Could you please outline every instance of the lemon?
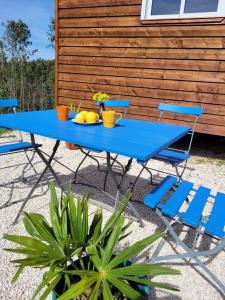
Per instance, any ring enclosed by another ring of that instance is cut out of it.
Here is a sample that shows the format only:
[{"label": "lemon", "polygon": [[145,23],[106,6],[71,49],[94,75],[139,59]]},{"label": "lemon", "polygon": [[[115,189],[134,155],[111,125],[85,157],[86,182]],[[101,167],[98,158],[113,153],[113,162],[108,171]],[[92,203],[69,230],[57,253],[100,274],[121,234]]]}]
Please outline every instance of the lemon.
[{"label": "lemon", "polygon": [[98,121],[98,114],[97,114],[94,112],[88,112],[86,116],[86,122],[89,123],[93,123]]},{"label": "lemon", "polygon": [[79,113],[78,113],[75,118],[76,122],[83,123],[85,122],[85,118],[83,114]]},{"label": "lemon", "polygon": [[88,113],[88,111],[81,111],[80,114],[83,114],[85,118],[86,118],[86,117]]}]

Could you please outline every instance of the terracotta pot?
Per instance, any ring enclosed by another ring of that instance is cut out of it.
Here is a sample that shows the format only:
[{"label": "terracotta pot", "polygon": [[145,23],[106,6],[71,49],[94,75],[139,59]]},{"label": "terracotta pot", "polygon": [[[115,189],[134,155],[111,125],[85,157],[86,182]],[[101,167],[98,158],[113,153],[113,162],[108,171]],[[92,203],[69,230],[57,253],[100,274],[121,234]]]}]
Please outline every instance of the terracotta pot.
[{"label": "terracotta pot", "polygon": [[67,148],[70,150],[78,150],[79,148],[76,144],[68,143],[67,142],[65,143]]},{"label": "terracotta pot", "polygon": [[64,121],[68,120],[69,116],[69,108],[66,106],[58,106],[56,107],[58,120],[63,121]]}]

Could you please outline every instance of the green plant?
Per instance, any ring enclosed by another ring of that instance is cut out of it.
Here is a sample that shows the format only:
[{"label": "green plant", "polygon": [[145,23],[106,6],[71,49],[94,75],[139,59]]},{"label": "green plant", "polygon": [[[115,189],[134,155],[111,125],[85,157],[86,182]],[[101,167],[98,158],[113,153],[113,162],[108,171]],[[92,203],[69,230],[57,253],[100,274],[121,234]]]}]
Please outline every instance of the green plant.
[{"label": "green plant", "polygon": [[116,250],[118,243],[128,235],[127,231],[132,222],[126,222],[122,214],[130,198],[129,193],[121,200],[121,204],[108,220],[103,227],[103,215],[101,210],[97,210],[89,226],[88,202],[89,194],[82,198],[78,197],[76,205],[70,191],[58,201],[54,186],[51,184],[51,193],[50,210],[51,226],[47,221],[44,216],[34,213],[26,213],[23,219],[24,225],[30,237],[26,236],[12,235],[5,235],[4,238],[19,245],[17,248],[4,250],[25,255],[25,258],[17,259],[12,261],[18,268],[12,282],[15,282],[26,266],[30,266],[36,268],[48,268],[43,277],[42,281],[37,288],[32,298],[34,299],[42,292],[40,299],[45,299],[52,290],[56,291],[60,300],[79,299],[80,295],[91,300],[96,299],[102,299],[106,300],[115,299],[121,299],[118,295],[124,295],[130,299],[145,299],[135,284],[147,285],[176,290],[173,286],[171,286],[147,280],[146,276],[167,275],[178,275],[179,271],[158,265],[146,264],[133,264],[129,265],[126,263],[163,235],[159,233],[152,235],[117,253]]}]

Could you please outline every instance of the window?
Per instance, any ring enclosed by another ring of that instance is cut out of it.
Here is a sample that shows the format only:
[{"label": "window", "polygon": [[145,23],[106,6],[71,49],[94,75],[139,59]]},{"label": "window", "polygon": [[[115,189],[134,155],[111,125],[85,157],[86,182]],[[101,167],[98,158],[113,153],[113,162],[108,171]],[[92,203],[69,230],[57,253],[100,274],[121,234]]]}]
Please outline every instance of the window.
[{"label": "window", "polygon": [[221,17],[225,17],[225,0],[142,0],[142,13],[141,20],[150,19],[169,19],[184,18],[182,19],[189,18],[202,18]]}]

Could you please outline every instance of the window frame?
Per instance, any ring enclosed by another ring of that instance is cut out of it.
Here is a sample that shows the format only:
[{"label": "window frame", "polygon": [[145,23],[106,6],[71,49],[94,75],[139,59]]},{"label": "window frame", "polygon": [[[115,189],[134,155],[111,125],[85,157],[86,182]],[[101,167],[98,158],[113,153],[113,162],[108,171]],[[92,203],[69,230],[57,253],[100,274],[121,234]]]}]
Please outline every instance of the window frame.
[{"label": "window frame", "polygon": [[141,20],[145,21],[146,20],[160,20],[181,19],[204,19],[225,17],[225,0],[219,0],[218,5],[218,11],[216,12],[211,12],[191,13],[184,13],[185,1],[187,0],[181,0],[180,10],[180,14],[157,15],[151,15],[152,4],[154,0],[142,0],[141,19]]}]

